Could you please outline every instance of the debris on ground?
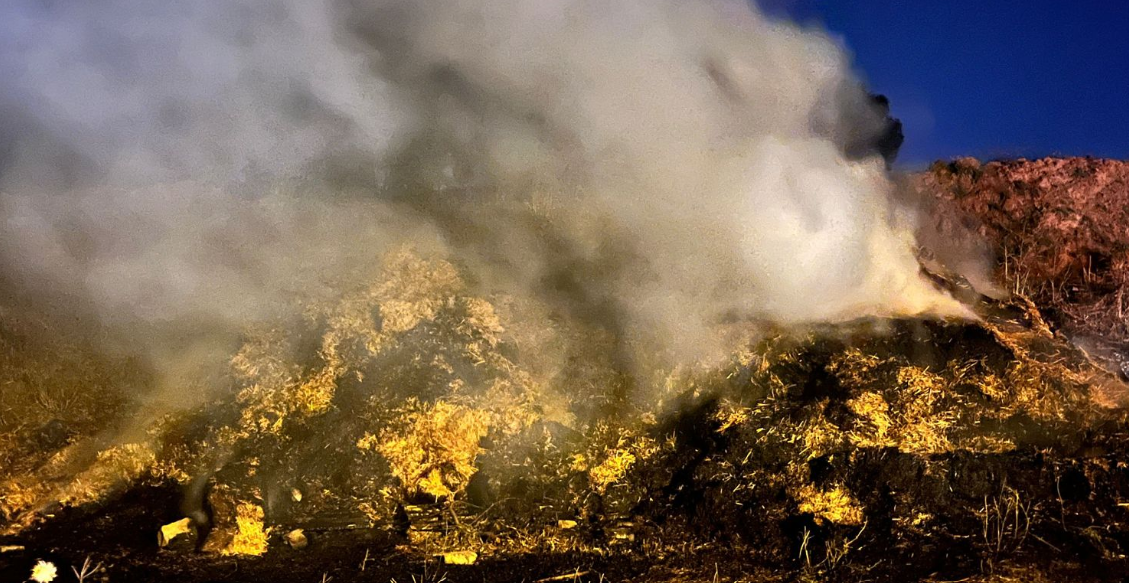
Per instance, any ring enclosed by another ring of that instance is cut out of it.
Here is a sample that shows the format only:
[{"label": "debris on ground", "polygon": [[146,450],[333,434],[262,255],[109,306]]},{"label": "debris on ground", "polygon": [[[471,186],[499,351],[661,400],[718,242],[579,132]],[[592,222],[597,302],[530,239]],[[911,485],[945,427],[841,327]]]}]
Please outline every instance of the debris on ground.
[{"label": "debris on ground", "polygon": [[170,550],[194,550],[197,544],[197,532],[195,527],[191,518],[186,517],[174,522],[165,525],[161,527],[158,533],[158,546],[162,548],[166,548]]},{"label": "debris on ground", "polygon": [[295,529],[285,534],[285,539],[287,543],[292,549],[298,550],[308,547],[309,542],[303,529]]},{"label": "debris on ground", "polygon": [[451,565],[472,565],[478,560],[478,554],[473,551],[465,551],[455,551],[444,553],[439,555],[442,559],[444,564]]}]

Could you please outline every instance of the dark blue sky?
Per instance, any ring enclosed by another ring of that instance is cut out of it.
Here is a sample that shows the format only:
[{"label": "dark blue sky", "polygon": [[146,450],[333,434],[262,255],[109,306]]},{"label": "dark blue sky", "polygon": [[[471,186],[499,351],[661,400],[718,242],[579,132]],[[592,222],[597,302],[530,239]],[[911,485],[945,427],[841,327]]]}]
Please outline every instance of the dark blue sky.
[{"label": "dark blue sky", "polygon": [[873,90],[890,96],[893,114],[904,121],[906,138],[899,161],[908,166],[920,166],[935,159],[969,155],[985,158],[1050,155],[1085,155],[1129,159],[1129,2],[1114,0],[763,0],[759,3],[771,13],[788,15],[800,23],[822,26],[841,39],[854,55],[855,65]]}]

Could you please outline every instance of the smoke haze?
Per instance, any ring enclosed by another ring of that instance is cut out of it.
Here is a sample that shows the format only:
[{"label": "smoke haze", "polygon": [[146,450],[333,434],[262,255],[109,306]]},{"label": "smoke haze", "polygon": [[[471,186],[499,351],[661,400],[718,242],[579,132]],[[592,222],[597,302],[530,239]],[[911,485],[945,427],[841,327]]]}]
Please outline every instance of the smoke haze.
[{"label": "smoke haze", "polygon": [[626,342],[641,343],[677,362],[709,351],[713,324],[734,317],[789,324],[902,314],[961,315],[960,305],[922,279],[914,252],[917,217],[896,201],[881,155],[859,155],[857,146],[880,138],[886,120],[852,74],[845,52],[824,34],[768,19],[742,2],[651,0],[330,0],[12,1],[0,11],[0,172],[0,203],[5,223],[0,267],[9,297],[30,305],[54,305],[111,329],[117,349],[144,352],[170,388],[205,362],[220,362],[244,325],[284,314],[294,297],[331,293],[333,286],[369,272],[385,250],[405,243],[445,253],[466,267],[484,289],[532,299],[554,312],[606,326]]}]

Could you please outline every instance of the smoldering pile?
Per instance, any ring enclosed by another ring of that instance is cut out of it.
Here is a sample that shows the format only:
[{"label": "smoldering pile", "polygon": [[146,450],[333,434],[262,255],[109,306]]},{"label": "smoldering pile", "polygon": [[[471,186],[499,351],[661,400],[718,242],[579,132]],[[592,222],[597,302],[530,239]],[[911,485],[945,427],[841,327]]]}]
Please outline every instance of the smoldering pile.
[{"label": "smoldering pile", "polygon": [[[978,571],[986,560],[1000,569],[1038,563],[1040,548],[1023,544],[1028,532],[1057,547],[1085,553],[1089,542],[1117,549],[1126,524],[1106,515],[1108,534],[1080,539],[1066,522],[1093,520],[1127,491],[1129,473],[1115,462],[1127,450],[1117,412],[1096,409],[1090,393],[1097,384],[1118,382],[1059,339],[1023,303],[979,305],[986,321],[948,324],[911,319],[862,324],[797,328],[735,344],[725,360],[670,370],[656,363],[647,382],[660,388],[650,401],[634,399],[633,378],[617,366],[614,335],[591,324],[543,317],[542,304],[478,296],[454,264],[405,250],[391,255],[373,280],[282,325],[248,330],[231,363],[231,386],[202,406],[163,417],[127,440],[106,435],[70,435],[46,446],[10,436],[23,457],[5,462],[14,471],[1,487],[9,532],[31,545],[58,544],[61,529],[75,529],[115,499],[115,528],[152,531],[184,520],[204,553],[190,563],[206,571],[212,556],[266,554],[272,561],[247,564],[265,574],[279,561],[304,573],[320,566],[316,555],[344,544],[424,556],[460,552],[498,559],[520,555],[628,557],[644,551],[657,564],[685,562],[685,543],[724,544],[731,568],[805,572],[834,580],[862,573],[925,576],[954,551],[967,559],[947,562],[944,574],[959,577]],[[155,554],[155,548],[134,550],[128,559],[176,572],[185,559]],[[85,538],[72,544],[76,552],[111,552]],[[285,535],[299,531],[309,550],[288,549]],[[122,518],[137,504],[144,504],[144,520]],[[1114,570],[1119,564],[1113,556],[1097,563]],[[188,492],[187,506],[169,505]]]},{"label": "smoldering pile", "polygon": [[[854,80],[841,48],[822,34],[769,20],[741,2],[477,2],[188,2],[169,7],[114,0],[89,4],[18,2],[5,6],[3,74],[14,81],[0,98],[14,120],[6,132],[4,273],[31,303],[65,303],[132,342],[139,333],[162,355],[213,351],[160,346],[187,330],[200,330],[199,344],[286,311],[286,294],[316,293],[324,280],[339,281],[403,242],[445,249],[484,289],[535,298],[568,317],[600,321],[625,339],[669,354],[671,362],[698,358],[712,343],[710,325],[734,315],[789,323],[848,319],[866,315],[932,312],[957,315],[961,308],[920,278],[914,252],[915,211],[897,200],[878,151],[865,146],[890,140],[885,111]],[[155,369],[177,376],[194,365],[151,354]]]},{"label": "smoldering pile", "polygon": [[[897,314],[965,314],[964,309],[921,277],[913,249],[914,209],[894,197],[883,159],[864,145],[890,141],[887,116],[852,77],[842,50],[824,35],[767,19],[745,4],[720,2],[338,2],[191,2],[159,6],[127,0],[96,4],[11,2],[4,9],[1,71],[14,81],[0,97],[14,121],[5,128],[3,282],[13,311],[53,323],[110,361],[126,359],[141,372],[120,392],[130,421],[113,430],[131,438],[165,417],[223,397],[232,383],[229,362],[250,331],[273,330],[289,343],[308,334],[300,322],[381,280],[382,261],[403,247],[457,266],[477,297],[506,297],[531,319],[559,321],[576,335],[546,327],[522,348],[541,355],[529,382],[562,384],[574,358],[592,358],[588,334],[608,335],[609,369],[627,381],[562,391],[565,401],[583,402],[582,394],[656,403],[663,371],[723,360],[734,345],[723,324],[744,321],[740,335],[774,326]],[[269,393],[302,378],[309,356],[292,354]],[[338,383],[336,347],[324,346],[316,358],[328,362],[317,383]],[[321,411],[332,400],[302,383],[310,411]],[[404,389],[426,404],[435,388],[420,380]],[[411,336],[402,349],[424,351]],[[371,335],[392,324],[382,315]]]},{"label": "smoldering pile", "polygon": [[[921,276],[915,252],[916,209],[894,193],[878,143],[889,151],[891,123],[852,76],[841,48],[821,33],[769,20],[742,3],[651,1],[467,2],[189,2],[165,5],[109,0],[99,3],[5,4],[0,71],[17,80],[0,98],[15,118],[0,188],[5,218],[3,280],[21,317],[58,331],[58,314],[80,319],[41,353],[91,353],[86,380],[106,394],[44,409],[36,395],[82,371],[48,372],[11,402],[26,426],[12,428],[2,506],[11,530],[22,530],[58,508],[96,504],[138,484],[177,484],[189,493],[184,511],[212,529],[199,542],[219,553],[260,554],[284,531],[348,526],[403,532],[420,549],[493,551],[589,547],[645,535],[632,527],[674,507],[675,521],[722,513],[721,486],[745,491],[742,508],[770,508],[757,518],[779,525],[765,540],[773,560],[792,555],[792,514],[833,554],[871,515],[889,517],[883,501],[838,474],[849,451],[897,451],[912,457],[963,451],[1002,456],[1027,442],[1006,423],[1024,414],[1049,428],[1069,414],[1090,422],[1078,379],[1038,359],[981,325],[895,320],[889,337],[868,322],[857,343],[829,324],[872,317],[968,315],[969,311]],[[955,342],[970,334],[995,357],[986,363],[958,350],[935,363],[903,342],[920,327]],[[482,528],[419,529],[428,504],[455,518],[490,508],[503,517],[486,545]],[[53,419],[68,429],[48,447],[25,447]],[[31,334],[8,335],[13,353],[25,351]],[[912,501],[903,509],[941,509],[945,500]],[[975,408],[988,400],[1000,406],[990,415]],[[982,419],[998,431],[968,430]]]}]

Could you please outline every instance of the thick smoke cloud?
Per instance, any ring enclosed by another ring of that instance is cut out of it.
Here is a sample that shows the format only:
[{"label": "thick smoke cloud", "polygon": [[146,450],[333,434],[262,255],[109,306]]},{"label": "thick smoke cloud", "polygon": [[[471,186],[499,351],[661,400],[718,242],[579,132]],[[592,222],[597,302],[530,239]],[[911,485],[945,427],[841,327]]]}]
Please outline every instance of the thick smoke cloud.
[{"label": "thick smoke cloud", "polygon": [[117,331],[121,344],[140,344],[172,381],[203,357],[218,358],[245,323],[278,315],[291,295],[318,294],[376,261],[383,250],[406,241],[448,250],[486,288],[533,298],[556,311],[612,328],[627,343],[640,343],[674,359],[700,356],[717,321],[737,317],[791,324],[893,314],[959,314],[961,308],[918,275],[912,210],[895,202],[881,152],[859,151],[889,131],[884,113],[854,79],[842,48],[820,33],[769,20],[742,2],[653,0],[313,0],[52,1],[13,0],[0,7],[0,134],[4,286],[23,301],[59,304]]}]

